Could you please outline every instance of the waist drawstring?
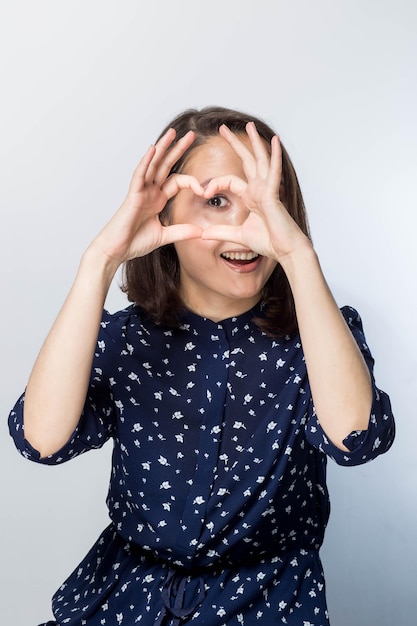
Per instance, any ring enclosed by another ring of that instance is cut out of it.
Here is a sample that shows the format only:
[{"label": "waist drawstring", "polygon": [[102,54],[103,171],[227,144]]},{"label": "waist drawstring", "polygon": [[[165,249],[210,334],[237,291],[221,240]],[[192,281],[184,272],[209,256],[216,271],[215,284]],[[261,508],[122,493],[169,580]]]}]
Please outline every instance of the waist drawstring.
[{"label": "waist drawstring", "polygon": [[197,597],[187,606],[183,606],[184,597],[188,583],[192,580],[190,576],[181,574],[174,570],[169,570],[168,574],[164,582],[161,593],[163,604],[164,605],[155,623],[155,626],[162,626],[165,617],[169,615],[173,616],[173,626],[179,626],[181,619],[190,616],[202,602],[205,596],[204,580],[200,577],[193,579],[199,583]]}]

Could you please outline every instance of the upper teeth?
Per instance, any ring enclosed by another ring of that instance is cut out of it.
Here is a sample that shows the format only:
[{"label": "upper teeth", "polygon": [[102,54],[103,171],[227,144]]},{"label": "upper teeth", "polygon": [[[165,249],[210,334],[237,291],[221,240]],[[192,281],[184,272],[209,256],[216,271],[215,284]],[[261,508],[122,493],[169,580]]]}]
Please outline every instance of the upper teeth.
[{"label": "upper teeth", "polygon": [[250,252],[226,252],[222,253],[222,257],[232,260],[250,260],[254,259],[259,256],[258,255],[258,254],[252,251],[248,251]]}]

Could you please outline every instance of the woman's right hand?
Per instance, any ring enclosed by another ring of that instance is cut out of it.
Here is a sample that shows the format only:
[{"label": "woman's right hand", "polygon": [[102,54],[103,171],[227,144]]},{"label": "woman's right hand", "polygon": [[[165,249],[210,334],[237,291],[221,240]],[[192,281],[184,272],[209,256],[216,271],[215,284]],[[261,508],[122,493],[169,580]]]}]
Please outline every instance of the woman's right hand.
[{"label": "woman's right hand", "polygon": [[175,196],[180,189],[190,189],[197,195],[203,195],[204,190],[194,177],[181,174],[169,175],[170,170],[194,140],[194,134],[191,130],[170,149],[169,148],[175,138],[175,130],[170,128],[157,143],[149,148],[134,171],[126,198],[119,209],[89,246],[104,254],[110,262],[119,265],[128,260],[145,255],[159,247],[176,241],[201,237],[202,229],[193,224],[162,225],[159,216],[169,200]]},{"label": "woman's right hand", "polygon": [[191,189],[196,195],[203,195],[203,190],[195,178],[179,174],[169,175],[171,168],[194,141],[194,133],[188,133],[169,149],[175,137],[175,131],[171,128],[155,145],[151,146],[138,165],[133,175],[127,196],[119,209],[90,245],[82,257],[75,281],[42,347],[33,369],[27,386],[24,408],[25,436],[43,457],[59,450],[71,436],[79,420],[85,402],[103,307],[111,281],[117,268],[126,260],[145,255],[160,246],[183,239],[197,238],[201,236],[201,228],[190,224],[163,225],[158,217],[167,203],[180,189]]}]

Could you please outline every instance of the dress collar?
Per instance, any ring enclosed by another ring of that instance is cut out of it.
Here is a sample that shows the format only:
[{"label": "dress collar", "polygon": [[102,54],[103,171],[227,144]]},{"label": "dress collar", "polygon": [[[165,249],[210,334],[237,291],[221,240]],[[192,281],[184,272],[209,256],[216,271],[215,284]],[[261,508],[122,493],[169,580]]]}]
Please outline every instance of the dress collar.
[{"label": "dress collar", "polygon": [[188,310],[185,310],[180,328],[182,330],[188,331],[195,335],[210,339],[219,334],[223,334],[229,339],[235,339],[242,336],[249,335],[256,327],[253,321],[253,317],[263,317],[264,302],[260,302],[249,310],[239,315],[215,322],[205,317],[200,316]]}]

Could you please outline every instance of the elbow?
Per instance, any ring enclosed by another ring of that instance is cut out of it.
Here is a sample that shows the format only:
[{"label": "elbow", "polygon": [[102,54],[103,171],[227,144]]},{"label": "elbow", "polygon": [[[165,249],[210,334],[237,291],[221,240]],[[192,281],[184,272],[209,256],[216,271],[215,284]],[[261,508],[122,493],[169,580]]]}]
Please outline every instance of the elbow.
[{"label": "elbow", "polygon": [[362,433],[368,431],[371,413],[371,405],[368,410],[364,410],[353,414],[349,414],[345,411],[341,413],[339,417],[334,415],[327,420],[321,419],[319,415],[317,417],[327,437],[336,447],[345,452],[351,452],[351,447],[347,445],[348,441],[352,436],[355,437]]},{"label": "elbow", "polygon": [[368,430],[371,416],[372,406],[372,393],[368,398],[364,398],[360,404],[355,407],[351,406],[346,402],[342,404],[335,410],[329,414],[324,415],[317,412],[317,418],[326,435],[331,442],[342,451],[349,452],[350,450],[346,443],[352,433],[360,433]]},{"label": "elbow", "polygon": [[66,440],[52,429],[43,424],[41,420],[37,420],[35,416],[24,406],[23,421],[24,438],[33,450],[39,454],[40,460],[58,452],[62,447]]}]

